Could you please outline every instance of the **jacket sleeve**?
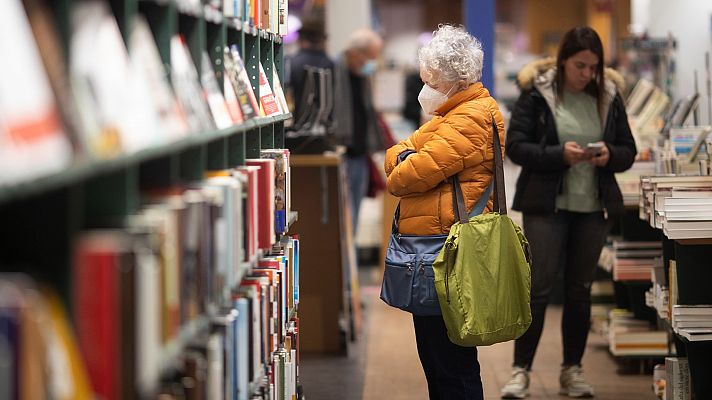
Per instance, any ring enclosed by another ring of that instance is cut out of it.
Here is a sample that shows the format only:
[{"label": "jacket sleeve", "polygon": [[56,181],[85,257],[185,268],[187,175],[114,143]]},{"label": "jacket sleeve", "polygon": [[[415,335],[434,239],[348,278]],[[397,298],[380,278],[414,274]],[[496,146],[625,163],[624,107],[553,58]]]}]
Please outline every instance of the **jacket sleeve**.
[{"label": "jacket sleeve", "polygon": [[543,145],[539,143],[536,136],[537,116],[535,104],[530,90],[522,92],[513,109],[506,141],[506,155],[514,162],[529,170],[545,172],[558,171],[568,168],[563,160],[563,145]]},{"label": "jacket sleeve", "polygon": [[412,136],[418,133],[418,131],[414,131],[416,132],[408,138],[387,149],[386,154],[384,165],[384,169],[387,177],[389,176],[397,164],[399,163],[398,158],[400,154],[406,151],[415,151],[415,148],[411,140]]},{"label": "jacket sleeve", "polygon": [[620,95],[616,95],[612,105],[612,112],[614,112],[613,120],[615,132],[615,140],[611,143],[606,143],[609,150],[610,155],[608,163],[604,168],[612,172],[622,172],[630,168],[634,162],[637,151],[635,142],[631,132],[623,102]]},{"label": "jacket sleeve", "polygon": [[[488,129],[480,125],[475,125],[467,129],[478,131],[463,134],[450,123],[443,123],[436,132],[432,133],[421,149],[409,156],[401,163],[393,166],[387,178],[387,187],[390,193],[396,196],[401,197],[416,193],[422,193],[434,188],[444,180],[465,168],[466,160],[468,165],[473,163],[472,153],[477,153],[476,158],[482,161],[488,135]],[[396,146],[390,149],[387,155],[387,163],[397,163],[397,157],[403,150],[414,150]]]}]

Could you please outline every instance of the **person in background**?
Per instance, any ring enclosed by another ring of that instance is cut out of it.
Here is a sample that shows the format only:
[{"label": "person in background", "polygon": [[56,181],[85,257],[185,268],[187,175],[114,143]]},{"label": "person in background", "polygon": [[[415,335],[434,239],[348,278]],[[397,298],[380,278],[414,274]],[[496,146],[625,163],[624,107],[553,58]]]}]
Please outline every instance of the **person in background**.
[{"label": "person in background", "polygon": [[376,71],[376,60],[379,56],[383,45],[381,37],[371,29],[359,29],[351,34],[346,49],[336,63],[334,75],[335,79],[335,101],[334,116],[336,121],[335,134],[337,143],[346,147],[346,164],[352,214],[352,227],[355,235],[358,220],[360,204],[367,192],[369,183],[369,174],[370,154],[384,150],[383,137],[378,126],[377,115],[374,108],[369,77]]},{"label": "person in background", "polygon": [[[468,214],[493,180],[494,151],[503,152],[503,148],[493,148],[493,123],[497,124],[501,143],[504,143],[504,122],[497,103],[479,80],[482,74],[484,53],[481,44],[461,27],[442,25],[433,35],[432,41],[421,49],[419,55],[421,78],[425,84],[418,97],[423,110],[432,117],[408,138],[387,150],[385,164],[388,191],[400,199],[399,233],[411,235],[447,234],[455,221],[451,177],[459,178]],[[460,347],[451,342],[442,316],[414,316],[413,319],[418,353],[427,381],[430,399],[455,400],[483,400],[483,391],[476,347]],[[492,210],[493,204],[490,198],[484,213]]]},{"label": "person in background", "polygon": [[591,307],[590,291],[600,253],[605,242],[610,219],[624,213],[622,195],[613,174],[630,168],[636,155],[636,147],[629,127],[624,104],[618,91],[622,89],[622,78],[614,70],[604,69],[603,46],[597,33],[589,27],[576,27],[564,35],[555,60],[551,58],[528,65],[517,75],[522,92],[513,109],[506,144],[506,153],[513,162],[522,166],[512,209],[523,211],[523,228],[531,246],[532,258],[531,308],[533,320],[527,332],[515,342],[512,378],[501,390],[502,398],[525,398],[528,394],[532,364],[541,335],[549,296],[560,268],[564,269],[564,299],[562,323],[563,361],[560,376],[560,393],[572,397],[589,397],[594,395],[594,388],[584,378],[581,364],[589,332]]},{"label": "person in background", "polygon": [[[309,18],[302,21],[302,26],[298,32],[299,36],[298,41],[299,48],[298,52],[286,60],[287,70],[286,86],[291,93],[293,104],[293,109],[294,121],[301,121],[305,119],[304,113],[309,112],[306,110],[307,102],[304,97],[305,86],[308,67],[314,67],[323,69],[333,71],[334,67],[334,63],[325,51],[326,36],[325,31],[324,20],[317,18]],[[321,101],[320,96],[320,92],[317,86],[313,91],[314,99],[313,101],[317,108]]]}]

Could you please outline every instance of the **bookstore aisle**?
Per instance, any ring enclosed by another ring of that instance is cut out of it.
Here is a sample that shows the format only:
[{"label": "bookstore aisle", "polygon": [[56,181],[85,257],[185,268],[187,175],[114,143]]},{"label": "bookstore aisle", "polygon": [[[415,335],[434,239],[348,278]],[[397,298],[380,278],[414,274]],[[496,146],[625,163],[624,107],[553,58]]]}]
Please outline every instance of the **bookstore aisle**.
[{"label": "bookstore aisle", "polygon": [[[417,355],[411,316],[388,306],[379,299],[379,269],[374,267],[362,282],[362,304],[364,308],[364,334],[355,344],[348,357],[334,356],[303,357],[300,368],[300,377],[308,400],[340,399],[345,400],[427,400],[427,386]],[[586,375],[596,390],[596,398],[604,400],[652,400],[656,398],[652,390],[652,377],[648,374],[625,374],[617,372],[620,367],[611,356],[607,345],[601,336],[592,333],[583,363]],[[561,346],[560,327],[561,311],[559,307],[553,306],[548,310],[544,331],[532,374],[531,400],[545,400],[561,398],[558,394],[558,377],[561,358],[560,350]],[[486,400],[500,399],[499,390],[509,378],[513,346],[511,342],[478,349]]]}]

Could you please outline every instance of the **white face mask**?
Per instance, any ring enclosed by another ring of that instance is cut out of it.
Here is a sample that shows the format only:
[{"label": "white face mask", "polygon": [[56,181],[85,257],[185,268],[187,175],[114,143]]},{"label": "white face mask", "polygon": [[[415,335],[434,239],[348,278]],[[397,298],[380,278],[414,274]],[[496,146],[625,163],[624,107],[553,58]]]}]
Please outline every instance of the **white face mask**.
[{"label": "white face mask", "polygon": [[450,88],[447,94],[444,94],[431,87],[425,83],[418,96],[418,100],[424,112],[428,115],[433,115],[435,111],[440,106],[449,98],[449,94],[456,85]]}]

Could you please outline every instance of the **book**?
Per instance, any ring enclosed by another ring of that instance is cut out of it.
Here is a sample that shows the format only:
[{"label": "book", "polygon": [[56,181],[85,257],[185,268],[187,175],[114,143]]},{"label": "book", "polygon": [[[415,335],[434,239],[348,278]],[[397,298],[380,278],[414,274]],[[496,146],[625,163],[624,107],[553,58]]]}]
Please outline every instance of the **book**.
[{"label": "book", "polygon": [[144,68],[131,62],[115,17],[111,13],[107,4],[99,2],[82,2],[73,9],[72,19],[74,30],[70,44],[70,76],[81,121],[81,134],[85,148],[96,158],[107,158],[122,153],[131,153],[163,143],[166,139],[160,121],[157,109],[153,102]]},{"label": "book", "polygon": [[179,35],[171,37],[170,47],[171,67],[171,80],[182,110],[188,122],[188,126],[193,133],[215,129],[215,122],[211,115],[201,87],[199,81],[197,70],[194,65],[184,38]]},{"label": "book", "polygon": [[285,114],[289,113],[289,108],[283,88],[280,81],[278,73],[276,67],[273,62],[272,67],[274,94],[275,98],[278,105],[281,113]]},{"label": "book", "polygon": [[276,100],[271,88],[264,69],[261,62],[259,64],[259,86],[260,104],[262,112],[265,116],[271,116],[281,114],[280,108]]},{"label": "book", "polygon": [[259,245],[259,209],[258,205],[259,201],[259,173],[260,167],[256,166],[241,166],[236,168],[235,172],[243,175],[246,179],[246,191],[244,212],[245,230],[245,256],[244,261],[249,263],[257,256]]},{"label": "book", "polygon": [[673,315],[677,316],[680,315],[705,315],[712,319],[712,305],[681,305],[677,304],[673,306]]},{"label": "book", "polygon": [[84,232],[77,240],[75,248],[73,280],[74,296],[73,301],[76,319],[76,331],[84,362],[88,371],[93,392],[106,399],[135,398],[134,389],[135,350],[133,343],[135,325],[133,318],[134,305],[133,293],[134,275],[132,254],[129,249],[129,240],[123,232],[116,230]]},{"label": "book", "polygon": [[223,302],[230,299],[230,291],[236,286],[244,272],[242,262],[244,258],[244,242],[242,238],[244,231],[244,225],[242,207],[242,197],[243,185],[241,180],[229,176],[215,176],[208,179],[206,184],[212,186],[220,188],[222,193],[223,212],[222,218],[217,227],[221,233],[215,233],[218,240],[218,266],[216,270],[217,280],[216,284],[222,294]]},{"label": "book", "polygon": [[224,381],[225,370],[224,369],[224,350],[223,346],[224,340],[223,336],[218,333],[212,333],[207,342],[207,356],[206,356],[208,368],[207,367],[208,374],[206,379],[207,385],[207,390],[206,397],[209,399],[220,399],[225,398]]},{"label": "book", "polygon": [[712,341],[712,330],[700,331],[695,331],[690,328],[679,328],[678,333],[689,341]]},{"label": "book", "polygon": [[668,400],[690,400],[691,396],[690,375],[688,359],[683,357],[665,357],[666,381],[666,389],[665,398]]},{"label": "book", "polygon": [[224,86],[225,100],[227,108],[233,123],[236,124],[242,123],[244,120],[243,116],[237,96],[229,78],[226,73],[224,77]]},{"label": "book", "polygon": [[288,0],[278,0],[279,27],[278,30],[280,36],[285,36],[289,33],[288,28]]},{"label": "book", "polygon": [[155,221],[140,213],[129,218],[127,222],[127,231],[133,239],[133,249],[135,256],[135,270],[136,278],[135,295],[137,307],[136,312],[136,380],[137,390],[140,395],[149,397],[157,393],[160,380],[160,351],[162,344],[161,274],[161,270],[160,231]]},{"label": "book", "polygon": [[136,75],[142,76],[149,88],[147,93],[157,111],[160,121],[160,131],[155,134],[162,136],[164,141],[174,140],[185,136],[188,132],[188,127],[171,87],[156,45],[147,22],[143,16],[136,16],[133,22],[128,44],[129,56]]},{"label": "book", "polygon": [[649,81],[644,79],[640,79],[635,85],[627,99],[626,106],[627,114],[632,116],[638,114],[651,94],[655,86]]},{"label": "book", "polygon": [[261,167],[258,173],[258,198],[259,226],[259,247],[262,249],[270,249],[275,242],[275,194],[274,190],[275,172],[275,160],[269,159],[247,159],[245,163],[249,166],[257,166]]},{"label": "book", "polygon": [[0,47],[5,55],[0,61],[0,138],[0,186],[17,182],[60,171],[70,165],[72,158],[72,147],[62,127],[59,109],[56,104],[53,93],[21,1],[11,0],[0,4]]},{"label": "book", "polygon": [[274,202],[275,212],[275,231],[278,235],[286,233],[288,227],[287,214],[288,207],[287,202],[287,194],[289,190],[287,186],[289,171],[289,166],[288,153],[280,149],[269,149],[261,151],[261,157],[275,160]]},{"label": "book", "polygon": [[249,119],[260,116],[260,110],[246,70],[239,53],[239,49],[234,45],[230,48],[226,48],[224,60],[225,64],[225,73],[229,81],[232,85],[240,106],[242,113],[244,119]]},{"label": "book", "polygon": [[222,129],[230,127],[233,123],[233,118],[228,110],[226,102],[220,89],[208,54],[204,51],[201,55],[201,80],[203,91],[217,128]]},{"label": "book", "polygon": [[78,135],[80,129],[79,116],[69,79],[68,62],[54,16],[52,10],[46,2],[39,0],[22,0],[25,10],[49,83],[54,94],[55,104],[60,114],[61,122],[75,154],[85,154],[87,150],[82,147],[81,139]]}]

